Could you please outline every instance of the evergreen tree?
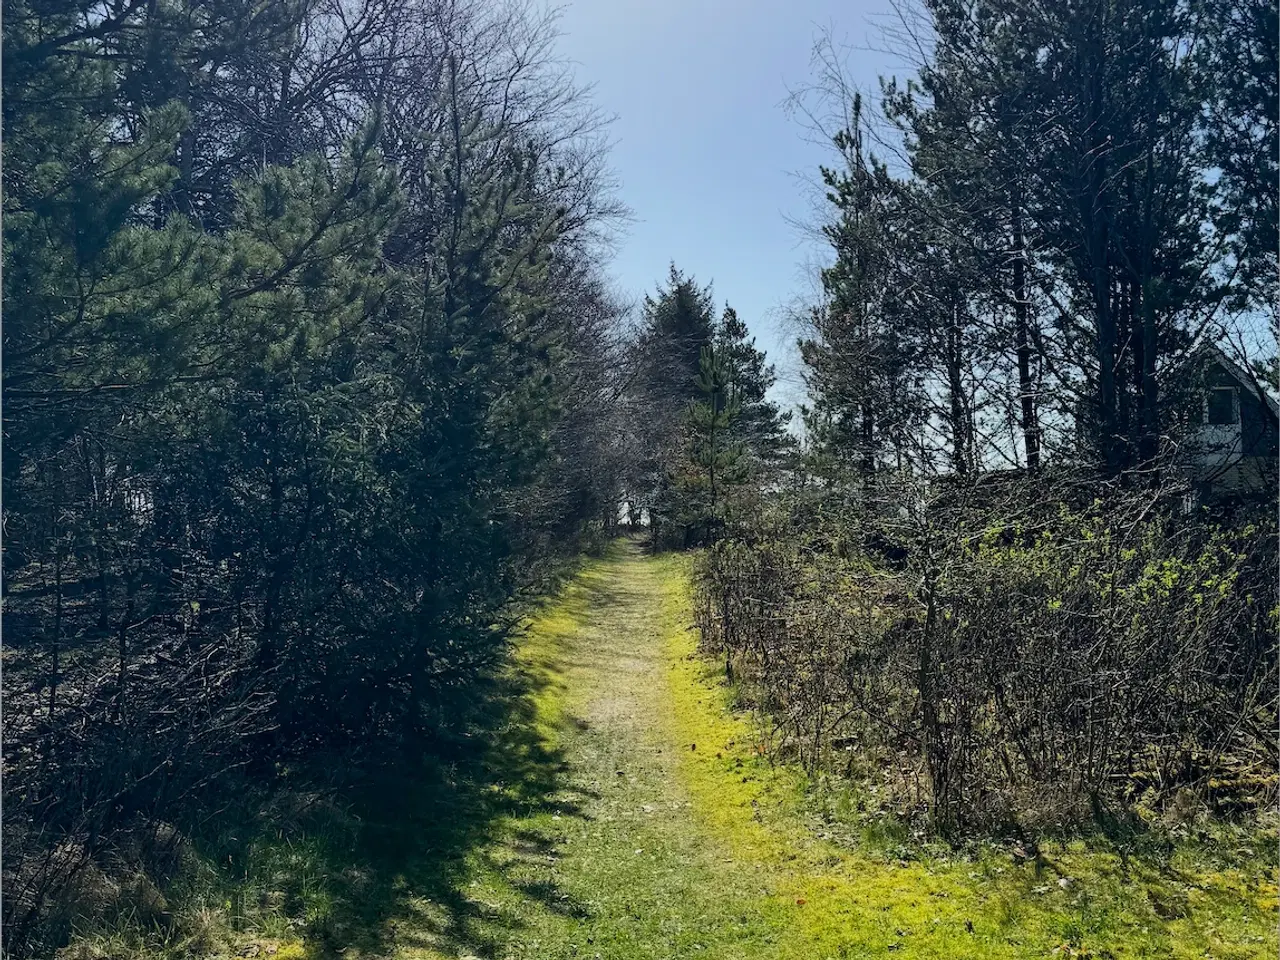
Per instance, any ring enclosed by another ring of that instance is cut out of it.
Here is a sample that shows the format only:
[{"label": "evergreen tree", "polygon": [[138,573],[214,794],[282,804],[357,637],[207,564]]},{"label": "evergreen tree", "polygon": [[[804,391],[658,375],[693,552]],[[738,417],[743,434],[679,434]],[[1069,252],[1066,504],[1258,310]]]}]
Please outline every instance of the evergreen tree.
[{"label": "evergreen tree", "polygon": [[884,166],[864,153],[860,99],[855,101],[853,126],[836,134],[833,140],[845,163],[844,169],[821,169],[834,215],[823,231],[834,251],[834,262],[821,273],[825,301],[812,313],[813,334],[799,344],[813,404],[804,415],[813,447],[825,452],[827,463],[844,461],[855,465],[863,483],[889,462],[901,465],[918,411],[910,372],[911,346],[895,316],[897,297],[893,277],[898,240],[894,229],[898,194]]},{"label": "evergreen tree", "polygon": [[679,520],[686,531],[686,541],[716,539],[724,528],[734,487],[745,482],[748,476],[743,443],[738,437],[741,431],[742,408],[731,359],[720,346],[714,344],[703,347],[697,384],[701,397],[690,403],[686,419],[687,468],[678,479],[676,492]]},{"label": "evergreen tree", "polygon": [[726,305],[715,332],[715,349],[718,356],[722,356],[728,369],[727,374],[739,411],[734,432],[743,445],[745,454],[752,462],[752,472],[758,483],[766,483],[776,479],[776,473],[789,467],[796,448],[795,438],[789,433],[790,411],[782,411],[778,404],[768,399],[768,392],[776,382],[775,370],[767,361],[765,353],[757,347],[746,326],[733,308]]},{"label": "evergreen tree", "polygon": [[656,543],[670,526],[683,543],[687,534],[679,518],[684,514],[676,488],[678,471],[684,457],[686,418],[690,404],[701,398],[702,351],[714,342],[715,330],[711,290],[699,287],[694,279],[683,274],[672,263],[666,284],[643,302],[643,323],[636,342],[636,373],[632,395],[636,408],[632,414],[638,454],[631,498],[647,510]]},{"label": "evergreen tree", "polygon": [[508,605],[614,520],[620,491],[620,310],[605,291],[599,235],[614,214],[587,107],[546,61],[551,21],[490,17],[480,8],[390,0],[359,2],[348,22],[310,4],[38,4],[12,0],[3,17],[6,673],[4,951],[51,956],[68,933],[52,921],[77,912],[75,875],[88,864],[122,877],[149,870],[152,851],[132,840],[160,822],[186,831],[238,794],[268,794],[321,773],[320,756],[375,763],[383,750],[429,753],[443,727],[466,727],[503,652]]},{"label": "evergreen tree", "polygon": [[1274,337],[1279,308],[1277,253],[1280,248],[1280,217],[1275,186],[1280,175],[1280,159],[1275,146],[1280,135],[1280,38],[1275,27],[1280,15],[1278,0],[1203,0],[1199,22],[1207,34],[1195,49],[1200,94],[1206,99],[1203,120],[1209,162],[1220,171],[1220,200],[1213,209],[1217,229],[1231,240],[1231,257],[1240,267],[1239,277],[1231,284],[1235,309],[1261,309],[1270,315]]},{"label": "evergreen tree", "polygon": [[[950,470],[1003,460],[1038,467],[1047,443],[1062,458],[1089,461],[1114,476],[1150,471],[1179,427],[1178,399],[1165,382],[1213,316],[1267,296],[1248,278],[1268,275],[1255,226],[1267,218],[1240,199],[1241,183],[1258,181],[1253,137],[1264,136],[1269,120],[1249,121],[1226,104],[1237,100],[1259,118],[1275,85],[1246,70],[1224,79],[1223,31],[1265,63],[1269,46],[1256,31],[1261,7],[1227,3],[1207,32],[1195,4],[1093,1],[1034,8],[998,0],[926,3],[935,42],[916,79],[885,85],[887,118],[903,133],[911,183],[896,184],[863,156],[858,122],[838,138],[848,173],[824,172],[839,219],[827,228],[837,255],[823,279],[827,295],[806,353],[815,402],[811,435],[844,444],[867,476],[878,459],[902,459],[906,439],[927,460],[931,432],[943,437]],[[891,411],[894,396],[901,414],[878,426],[876,409]],[[1018,440],[1000,441],[1002,419]]]}]

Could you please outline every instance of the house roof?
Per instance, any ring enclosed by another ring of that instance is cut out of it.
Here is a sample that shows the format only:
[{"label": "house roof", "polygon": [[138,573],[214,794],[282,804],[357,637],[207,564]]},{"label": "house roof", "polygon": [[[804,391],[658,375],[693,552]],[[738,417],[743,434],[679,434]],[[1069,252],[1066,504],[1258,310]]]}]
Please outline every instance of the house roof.
[{"label": "house roof", "polygon": [[1280,420],[1280,404],[1272,394],[1253,376],[1229,357],[1221,348],[1209,342],[1202,347],[1202,352],[1209,357],[1223,369],[1232,375],[1250,395],[1261,399],[1273,416]]}]

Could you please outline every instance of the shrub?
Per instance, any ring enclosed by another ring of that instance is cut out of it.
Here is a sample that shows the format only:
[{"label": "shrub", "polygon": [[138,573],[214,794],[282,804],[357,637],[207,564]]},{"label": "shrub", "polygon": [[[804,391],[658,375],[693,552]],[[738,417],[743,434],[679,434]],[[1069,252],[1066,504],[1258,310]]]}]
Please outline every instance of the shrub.
[{"label": "shrub", "polygon": [[[950,505],[937,500],[888,521],[863,515],[859,537],[811,529],[759,540],[723,542],[707,553],[699,569],[698,608],[704,641],[772,722],[774,749],[815,769],[851,770],[855,757],[882,770],[899,805],[924,810],[943,831],[1018,827],[1037,830],[1068,828],[1109,809],[1158,808],[1188,790],[1219,810],[1265,804],[1275,792],[1276,535],[1274,520],[1218,527],[1112,500],[1077,509],[1060,506],[1014,517],[987,504]],[[905,568],[894,572],[871,560],[866,545],[886,540],[906,550]],[[833,545],[860,539],[865,549],[844,557]]]}]

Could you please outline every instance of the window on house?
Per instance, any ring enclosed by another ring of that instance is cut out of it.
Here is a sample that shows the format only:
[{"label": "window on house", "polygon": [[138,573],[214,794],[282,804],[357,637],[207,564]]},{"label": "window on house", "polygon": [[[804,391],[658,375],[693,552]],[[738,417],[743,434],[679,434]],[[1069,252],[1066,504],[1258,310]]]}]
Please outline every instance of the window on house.
[{"label": "window on house", "polygon": [[1230,387],[1218,387],[1209,391],[1206,404],[1207,422],[1211,425],[1231,425],[1237,423],[1238,419],[1237,402],[1237,389]]}]

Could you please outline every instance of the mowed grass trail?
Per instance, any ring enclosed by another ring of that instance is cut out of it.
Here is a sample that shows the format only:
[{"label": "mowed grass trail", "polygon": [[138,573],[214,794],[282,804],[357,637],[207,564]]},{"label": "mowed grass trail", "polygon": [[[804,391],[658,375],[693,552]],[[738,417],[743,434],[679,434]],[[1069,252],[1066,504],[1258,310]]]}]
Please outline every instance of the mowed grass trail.
[{"label": "mowed grass trail", "polygon": [[1216,864],[1177,850],[1148,860],[1074,848],[1052,849],[1041,872],[995,851],[975,859],[896,860],[824,839],[796,772],[773,768],[759,756],[751,721],[732,712],[716,667],[695,656],[685,559],[645,556],[635,544],[620,544],[607,559],[592,562],[531,622],[518,647],[517,668],[526,678],[516,727],[497,731],[496,753],[512,761],[510,778],[494,770],[486,785],[502,813],[447,869],[449,896],[422,894],[412,877],[440,872],[428,863],[406,871],[394,917],[380,919],[379,935],[335,951],[348,958],[629,958],[1100,957],[1272,958],[1277,954],[1275,873]]}]

